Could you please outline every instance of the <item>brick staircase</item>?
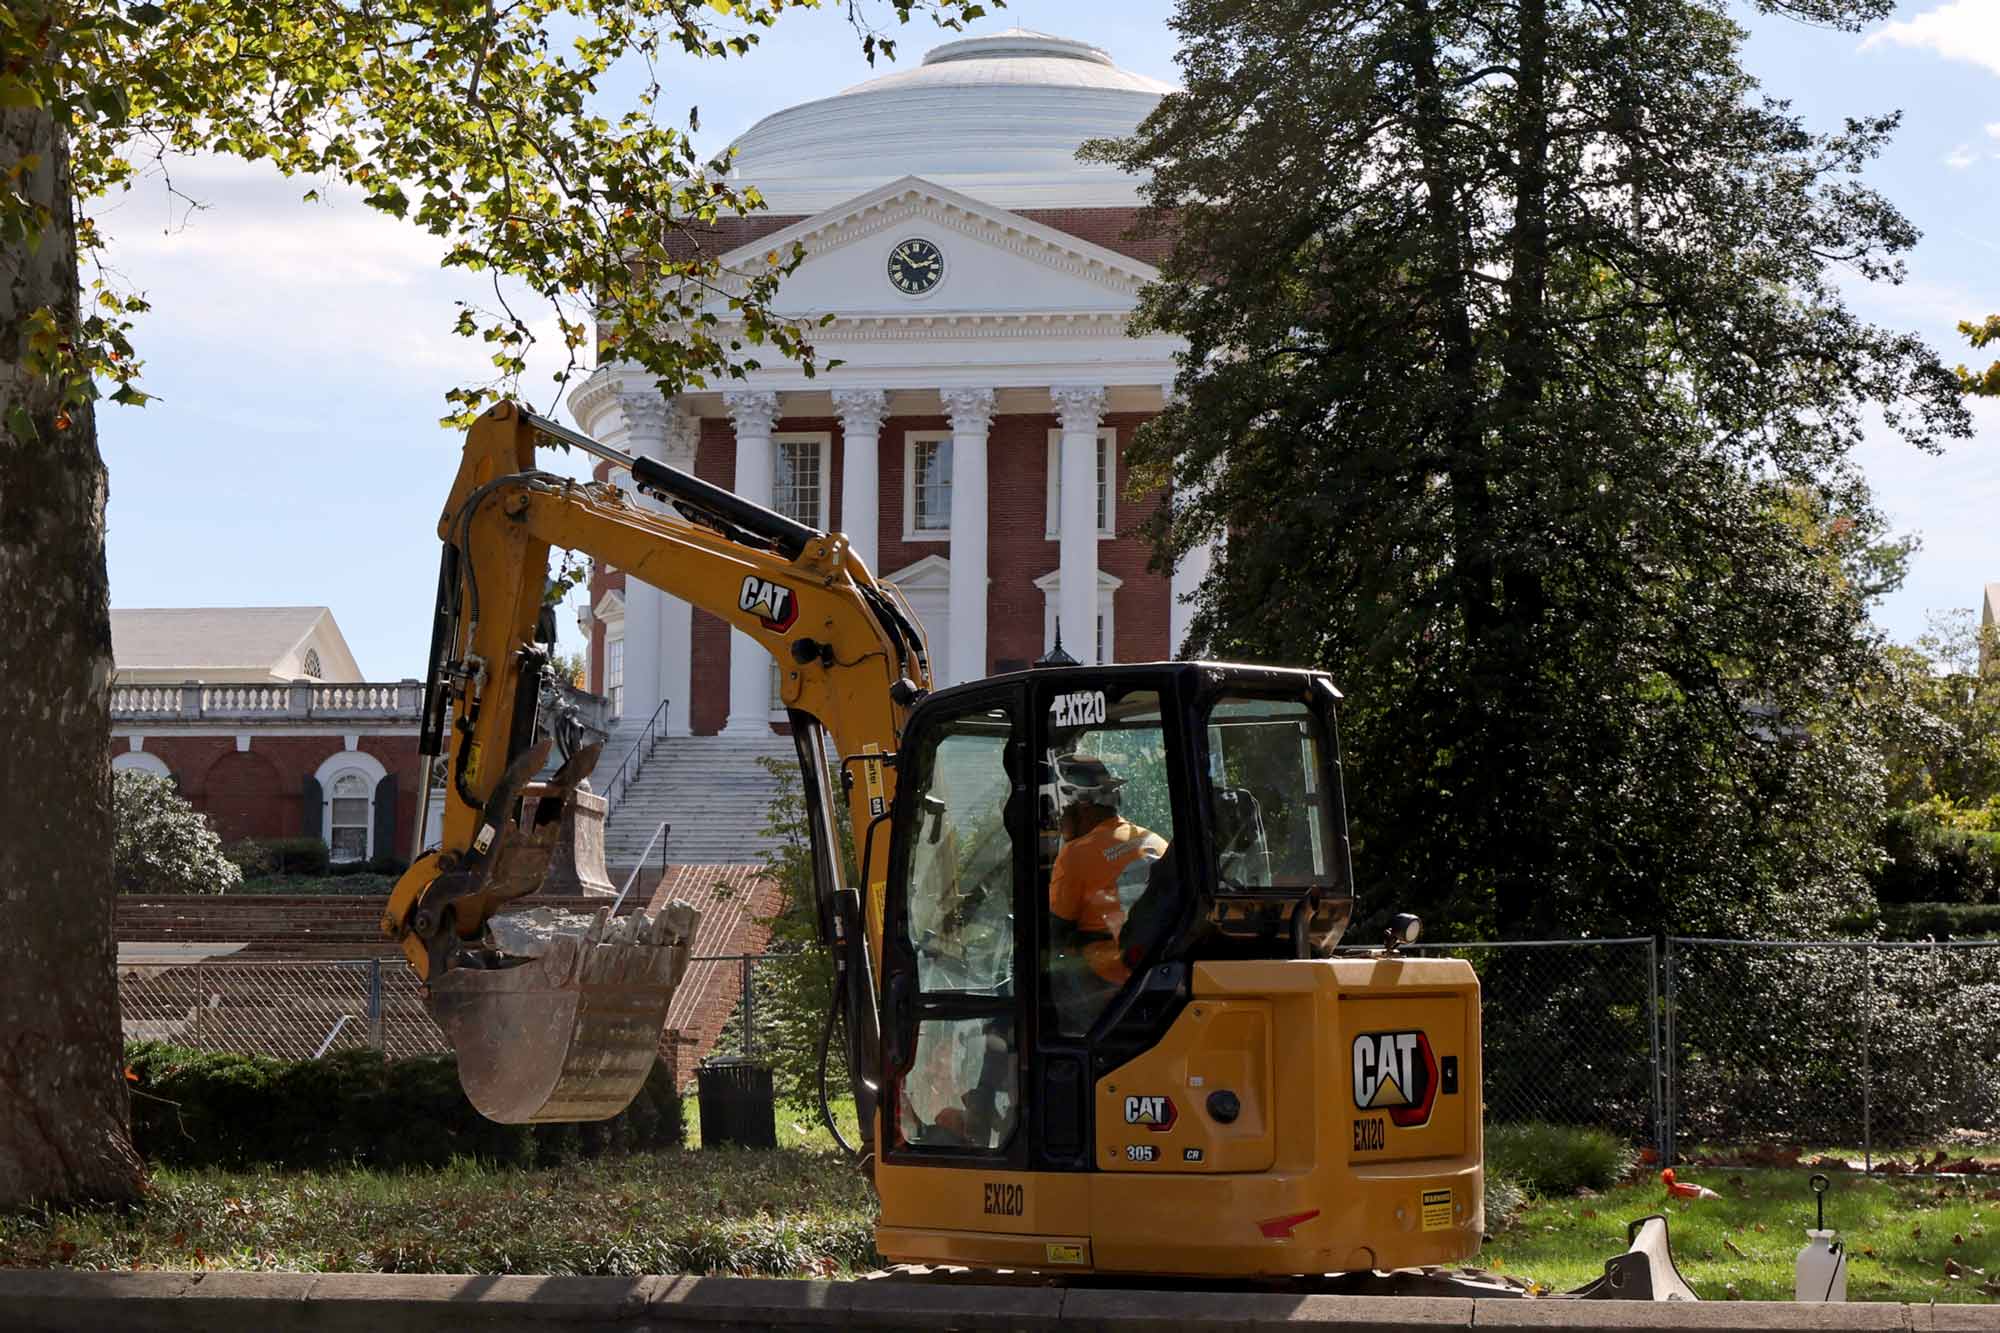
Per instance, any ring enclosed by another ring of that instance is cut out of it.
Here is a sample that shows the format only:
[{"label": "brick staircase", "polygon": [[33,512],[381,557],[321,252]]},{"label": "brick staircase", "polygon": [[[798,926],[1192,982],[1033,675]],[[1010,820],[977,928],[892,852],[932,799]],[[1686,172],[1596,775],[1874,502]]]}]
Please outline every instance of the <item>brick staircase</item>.
[{"label": "brick staircase", "polygon": [[[623,883],[662,821],[672,824],[665,855],[673,865],[756,863],[771,842],[761,832],[779,783],[757,760],[769,757],[796,768],[796,752],[789,736],[745,738],[718,736],[673,737],[661,740],[637,779],[629,785],[609,814],[605,834],[605,860],[614,883]],[[600,771],[607,773],[619,762],[638,733],[614,735]],[[657,866],[662,852],[655,844],[649,861]]]}]

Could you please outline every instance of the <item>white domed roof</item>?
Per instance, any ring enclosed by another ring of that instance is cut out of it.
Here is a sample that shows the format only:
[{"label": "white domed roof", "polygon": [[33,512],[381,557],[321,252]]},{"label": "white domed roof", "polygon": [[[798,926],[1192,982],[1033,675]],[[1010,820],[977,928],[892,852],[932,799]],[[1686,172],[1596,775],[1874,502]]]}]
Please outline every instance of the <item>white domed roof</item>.
[{"label": "white domed roof", "polygon": [[758,187],[773,213],[812,213],[904,176],[918,176],[1005,208],[1114,206],[1136,204],[1138,179],[1109,166],[1077,162],[1076,149],[1086,139],[1128,135],[1173,85],[1118,68],[1104,51],[1079,41],[1018,29],[946,43],[928,52],[920,66],[874,78],[828,98],[802,104],[766,117],[737,141],[731,182]]}]

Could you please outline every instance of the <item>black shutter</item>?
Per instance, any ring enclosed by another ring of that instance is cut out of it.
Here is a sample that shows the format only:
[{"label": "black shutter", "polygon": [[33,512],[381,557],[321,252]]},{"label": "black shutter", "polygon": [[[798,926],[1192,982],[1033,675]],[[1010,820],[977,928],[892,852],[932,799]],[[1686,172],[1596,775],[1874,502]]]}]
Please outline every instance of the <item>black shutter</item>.
[{"label": "black shutter", "polygon": [[324,835],[323,812],[323,795],[321,785],[314,776],[305,776],[303,786],[300,832],[302,836],[321,839]]},{"label": "black shutter", "polygon": [[374,821],[372,855],[376,858],[397,857],[396,839],[398,782],[396,773],[390,771],[376,786],[374,794]]}]

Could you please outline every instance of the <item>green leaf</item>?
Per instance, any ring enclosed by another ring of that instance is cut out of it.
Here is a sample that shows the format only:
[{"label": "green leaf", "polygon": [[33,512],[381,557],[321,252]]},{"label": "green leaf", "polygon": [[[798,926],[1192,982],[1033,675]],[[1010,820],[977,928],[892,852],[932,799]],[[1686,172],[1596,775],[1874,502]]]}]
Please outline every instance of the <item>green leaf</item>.
[{"label": "green leaf", "polygon": [[42,108],[45,103],[40,89],[13,74],[0,74],[0,108],[16,109],[21,108]]},{"label": "green leaf", "polygon": [[409,204],[408,197],[400,185],[392,184],[387,187],[364,198],[364,203],[379,210],[400,218],[407,215]]}]

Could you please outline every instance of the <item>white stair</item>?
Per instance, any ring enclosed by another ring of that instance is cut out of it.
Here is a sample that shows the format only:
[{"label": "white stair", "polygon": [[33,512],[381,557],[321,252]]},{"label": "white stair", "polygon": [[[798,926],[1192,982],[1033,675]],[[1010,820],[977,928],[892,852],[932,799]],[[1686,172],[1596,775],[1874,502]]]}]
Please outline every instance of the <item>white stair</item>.
[{"label": "white stair", "polygon": [[[660,741],[638,777],[625,790],[608,816],[605,833],[605,861],[616,883],[637,863],[662,820],[672,824],[664,857],[670,864],[726,864],[758,861],[772,841],[762,834],[779,782],[757,759],[776,758],[796,772],[796,752],[789,737],[774,734],[767,737],[667,737]],[[630,734],[614,734],[592,785],[602,791],[642,728],[635,727]],[[656,844],[646,862],[658,866],[662,854]]]}]

